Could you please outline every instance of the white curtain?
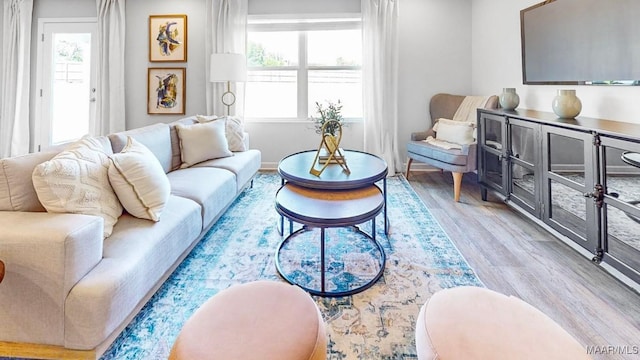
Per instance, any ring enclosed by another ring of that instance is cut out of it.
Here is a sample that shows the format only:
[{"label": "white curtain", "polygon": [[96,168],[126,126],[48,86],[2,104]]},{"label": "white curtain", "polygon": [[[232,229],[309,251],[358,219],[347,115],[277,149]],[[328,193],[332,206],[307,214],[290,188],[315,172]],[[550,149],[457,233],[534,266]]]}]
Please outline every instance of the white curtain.
[{"label": "white curtain", "polygon": [[[205,33],[205,50],[206,100],[207,114],[226,115],[226,107],[222,102],[222,95],[226,90],[226,83],[209,83],[209,69],[210,53],[230,53],[245,54],[248,5],[248,0],[207,0],[207,17],[206,22],[210,27]],[[236,96],[236,101],[230,110],[230,115],[242,116],[244,112],[244,83],[231,83],[232,89]]]},{"label": "white curtain", "polygon": [[390,175],[402,171],[398,148],[397,129],[398,125],[397,102],[398,87],[397,83],[398,73],[398,24],[399,0],[362,0],[363,52],[363,83],[364,121],[365,125],[364,138],[364,150],[379,156],[385,160],[389,168]]},{"label": "white curtain", "polygon": [[125,0],[96,0],[98,19],[98,48],[97,71],[97,92],[94,96],[96,100],[95,119],[94,125],[90,131],[92,135],[104,135],[125,130]]},{"label": "white curtain", "polygon": [[33,0],[3,0],[2,44],[3,50],[0,72],[0,80],[3,84],[0,88],[0,158],[24,154],[29,152],[29,107],[31,26],[32,22]]}]

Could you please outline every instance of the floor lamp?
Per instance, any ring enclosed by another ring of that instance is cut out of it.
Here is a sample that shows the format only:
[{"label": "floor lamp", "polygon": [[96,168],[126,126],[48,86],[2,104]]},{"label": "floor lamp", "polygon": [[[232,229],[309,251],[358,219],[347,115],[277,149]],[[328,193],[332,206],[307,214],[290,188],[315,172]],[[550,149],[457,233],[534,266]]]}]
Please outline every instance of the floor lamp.
[{"label": "floor lamp", "polygon": [[222,102],[227,108],[227,115],[230,115],[230,108],[235,102],[236,98],[235,94],[231,91],[230,84],[232,82],[242,82],[246,81],[247,72],[246,67],[246,60],[245,55],[241,54],[225,53],[220,54],[211,54],[210,61],[210,82],[226,82],[227,84],[226,90],[222,95]]}]

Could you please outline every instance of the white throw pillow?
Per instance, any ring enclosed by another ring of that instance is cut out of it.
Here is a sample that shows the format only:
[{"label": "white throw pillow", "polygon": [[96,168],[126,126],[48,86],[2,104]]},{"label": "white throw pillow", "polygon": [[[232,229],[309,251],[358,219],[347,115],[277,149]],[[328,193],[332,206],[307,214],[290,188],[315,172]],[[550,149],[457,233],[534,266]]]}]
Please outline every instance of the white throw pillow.
[{"label": "white throw pillow", "polygon": [[109,158],[99,140],[89,137],[85,137],[51,159],[35,167],[32,176],[33,183],[39,200],[48,212],[59,213],[73,213],[99,216],[104,219],[104,238],[110,236],[114,226],[122,212],[122,207],[108,180]]},{"label": "white throw pillow", "polygon": [[229,149],[227,140],[225,134],[225,122],[219,121],[212,121],[205,123],[198,123],[190,125],[176,124],[176,128],[180,142],[181,157],[182,163],[181,168],[189,167],[197,163],[212,159],[232,156],[233,154]]},{"label": "white throw pillow", "polygon": [[196,115],[196,118],[199,123],[203,123],[213,121],[225,121],[225,135],[230,151],[237,152],[247,151],[248,149],[245,142],[245,134],[242,122],[238,118],[229,116],[222,117],[218,117],[214,115],[208,116],[200,115]]},{"label": "white throw pillow", "polygon": [[127,137],[127,143],[120,153],[112,155],[108,173],[110,182],[116,194],[126,211],[133,216],[158,222],[162,212],[170,196],[171,186],[161,164],[154,154],[145,146],[131,137]]},{"label": "white throw pillow", "polygon": [[456,121],[447,119],[441,118],[434,127],[434,131],[436,131],[436,139],[452,143],[464,145],[475,143],[474,132],[476,124],[471,122]]}]

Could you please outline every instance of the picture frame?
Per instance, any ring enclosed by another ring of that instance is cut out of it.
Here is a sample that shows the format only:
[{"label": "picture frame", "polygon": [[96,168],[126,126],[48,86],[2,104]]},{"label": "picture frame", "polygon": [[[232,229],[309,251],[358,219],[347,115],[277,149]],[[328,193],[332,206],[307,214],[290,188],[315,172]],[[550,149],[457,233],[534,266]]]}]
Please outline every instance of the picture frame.
[{"label": "picture frame", "polygon": [[148,68],[147,99],[147,114],[160,114],[169,115],[176,114],[185,115],[186,87],[186,68],[182,67],[155,67],[153,68]]},{"label": "picture frame", "polygon": [[187,62],[187,15],[177,14],[179,15],[149,15],[149,62]]}]

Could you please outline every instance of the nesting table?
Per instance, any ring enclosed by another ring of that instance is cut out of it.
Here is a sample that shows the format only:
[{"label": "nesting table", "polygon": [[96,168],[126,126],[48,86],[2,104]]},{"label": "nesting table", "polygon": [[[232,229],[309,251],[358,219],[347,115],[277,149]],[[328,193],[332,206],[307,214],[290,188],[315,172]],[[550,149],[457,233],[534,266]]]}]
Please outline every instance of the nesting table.
[{"label": "nesting table", "polygon": [[[276,253],[276,267],[281,276],[288,282],[299,286],[313,295],[326,296],[346,296],[360,292],[372,286],[382,275],[385,263],[385,252],[376,238],[375,218],[382,212],[384,216],[384,232],[388,234],[388,224],[386,200],[386,177],[388,170],[386,162],[377,156],[363,152],[345,149],[344,155],[350,170],[349,175],[337,164],[328,166],[320,176],[310,175],[309,170],[315,157],[315,149],[290,155],[281,160],[278,167],[278,172],[282,179],[282,185],[276,194],[275,209],[281,215],[279,233],[284,236],[284,219],[289,220],[289,234],[280,244]],[[326,266],[325,261],[325,228],[352,227],[375,246],[379,254],[379,271],[366,283],[347,290],[328,290],[325,283]],[[312,288],[298,282],[282,270],[280,257],[282,248],[300,234],[315,229],[320,229],[320,288]],[[358,225],[371,221],[371,232],[367,233],[361,230]],[[303,225],[298,231],[293,231],[294,222]],[[382,190],[376,183],[382,180]]]}]

